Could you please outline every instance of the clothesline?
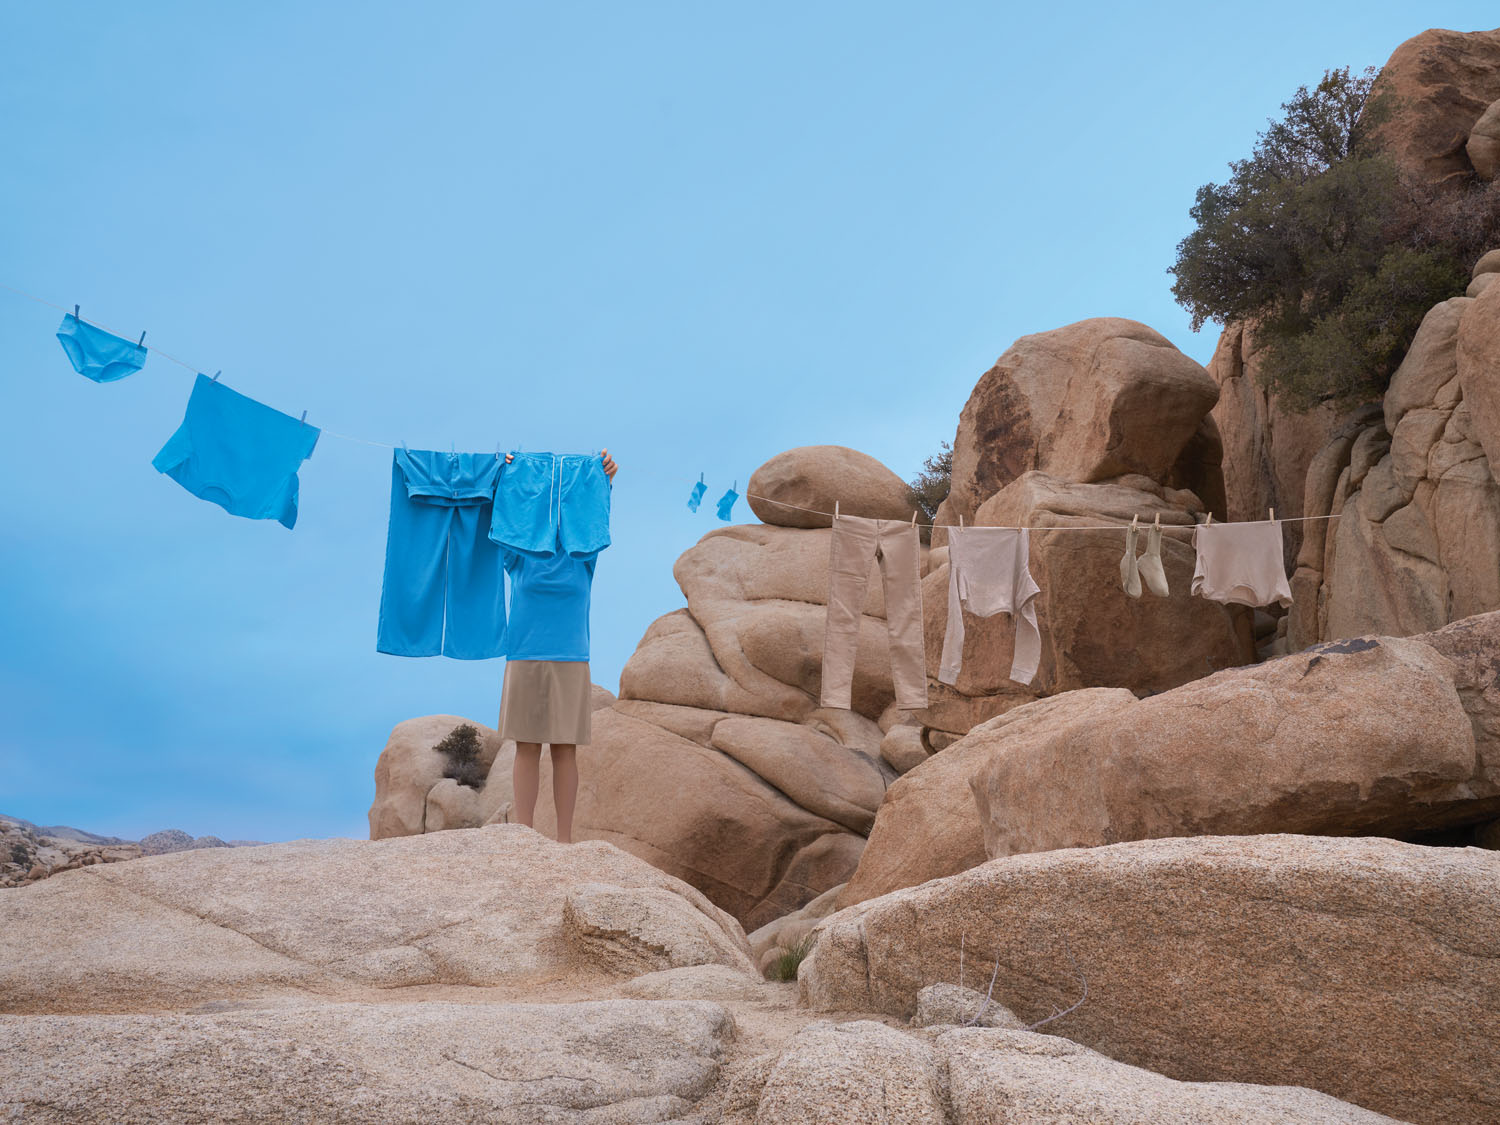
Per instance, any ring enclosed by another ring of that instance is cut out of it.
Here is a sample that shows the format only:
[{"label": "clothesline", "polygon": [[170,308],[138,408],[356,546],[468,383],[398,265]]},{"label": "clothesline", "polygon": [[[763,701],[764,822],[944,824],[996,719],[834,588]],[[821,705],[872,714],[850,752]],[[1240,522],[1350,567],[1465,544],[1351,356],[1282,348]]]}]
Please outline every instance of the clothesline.
[{"label": "clothesline", "polygon": [[[1007,530],[1048,531],[1083,531],[1102,530],[1119,531],[1129,526],[1123,522],[1109,525],[1063,526],[1035,526],[1024,528],[1003,527]],[[835,513],[827,510],[809,508],[777,500],[762,495],[746,492],[745,496],[781,506],[833,518]],[[1279,520],[1229,521],[1236,525],[1252,523],[1295,522],[1338,518],[1340,512],[1321,516],[1285,517]],[[942,524],[915,522],[912,526],[932,528],[970,528],[981,525]],[[1168,524],[1161,527],[1163,531],[1177,529],[1188,530],[1188,525]],[[1147,523],[1139,525],[1144,528]]]},{"label": "clothesline", "polygon": [[[324,434],[391,450],[399,447],[390,443],[381,442],[341,433],[320,425],[319,429]],[[67,314],[70,310],[25,291],[0,283],[0,288],[61,312]],[[201,372],[203,368],[194,366],[172,355],[153,344],[150,351],[194,374]],[[102,323],[85,318],[79,317],[83,321],[125,339],[129,334],[120,332]]]},{"label": "clothesline", "polygon": [[[780,506],[832,518],[836,514],[829,511],[804,507],[746,491],[744,496]],[[376,447],[395,450],[398,445],[341,433],[319,425],[319,429],[323,434]],[[1025,528],[1031,531],[1084,531],[1103,530],[1118,531],[1126,524]],[[1,283],[0,288],[66,314],[70,312],[67,308],[20,289]],[[203,370],[172,355],[153,344],[150,351],[196,375]],[[1279,522],[1297,522],[1338,518],[1339,512],[1321,516],[1285,517]],[[86,322],[122,338],[128,335],[99,322],[79,317]],[[963,525],[914,522],[914,526],[930,528],[945,527],[959,527]],[[1244,523],[1261,523],[1273,521],[1233,521]],[[1165,530],[1184,525],[1166,525]]]}]

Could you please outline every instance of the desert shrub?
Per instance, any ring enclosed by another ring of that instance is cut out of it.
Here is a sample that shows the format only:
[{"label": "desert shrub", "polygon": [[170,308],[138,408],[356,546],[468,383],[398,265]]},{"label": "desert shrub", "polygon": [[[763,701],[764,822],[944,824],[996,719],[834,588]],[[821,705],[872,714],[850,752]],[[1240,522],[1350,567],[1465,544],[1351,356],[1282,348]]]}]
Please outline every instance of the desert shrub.
[{"label": "desert shrub", "polygon": [[1473,181],[1428,186],[1410,179],[1380,147],[1379,131],[1398,107],[1390,94],[1373,93],[1374,67],[1354,76],[1347,67],[1328,71],[1312,90],[1303,85],[1282,108],[1285,116],[1260,134],[1250,158],[1231,162],[1228,182],[1200,186],[1190,213],[1196,228],[1178,244],[1172,293],[1191,314],[1194,331],[1207,322],[1253,321],[1264,348],[1262,371],[1267,385],[1292,410],[1306,410],[1330,401],[1348,405],[1382,394],[1426,311],[1437,302],[1462,292],[1475,259],[1500,239],[1500,189]]},{"label": "desert shrub", "polygon": [[478,758],[480,742],[478,729],[472,724],[465,723],[456,727],[442,740],[434,746],[435,750],[445,755],[449,759],[442,775],[476,789],[482,788],[487,778],[487,769]]}]

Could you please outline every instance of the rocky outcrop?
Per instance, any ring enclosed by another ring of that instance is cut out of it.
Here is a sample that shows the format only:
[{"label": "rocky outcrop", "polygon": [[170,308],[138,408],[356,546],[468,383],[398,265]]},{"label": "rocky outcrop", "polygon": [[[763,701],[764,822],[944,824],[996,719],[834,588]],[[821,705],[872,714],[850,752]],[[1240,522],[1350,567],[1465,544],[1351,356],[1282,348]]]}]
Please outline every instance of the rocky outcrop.
[{"label": "rocky outcrop", "polygon": [[[1454,297],[1430,309],[1385,394],[1382,413],[1334,437],[1319,453],[1306,480],[1308,514],[1338,518],[1311,523],[1294,575],[1291,647],[1371,633],[1407,635],[1435,629],[1450,621],[1500,608],[1500,490],[1490,465],[1500,450],[1500,397],[1493,377],[1500,359],[1500,287],[1490,286],[1474,297]],[[1500,256],[1490,254],[1476,266],[1476,279],[1495,275]]]},{"label": "rocky outcrop", "polygon": [[[1289,412],[1265,386],[1261,372],[1260,343],[1252,326],[1238,322],[1228,325],[1222,333],[1207,369],[1221,391],[1211,414],[1222,438],[1225,511],[1214,513],[1215,518],[1236,521],[1264,519],[1272,508],[1283,518],[1304,516],[1304,497],[1311,465],[1321,449],[1360,411],[1326,406],[1304,413]],[[1295,563],[1308,524],[1283,524],[1285,558],[1289,571]]]},{"label": "rocky outcrop", "polygon": [[986,861],[984,825],[969,786],[995,754],[1022,755],[1034,744],[1055,739],[1066,744],[1070,731],[1088,719],[1107,718],[1136,703],[1133,693],[1121,689],[1099,688],[1079,690],[1020,706],[986,722],[892,783],[876,816],[875,825],[855,873],[837,899],[840,908],[903,888],[962,871]]},{"label": "rocky outcrop", "polygon": [[560,845],[521,825],[497,825],[376,841],[306,840],[247,848],[195,850],[82,869],[0,897],[0,1011],[15,1013],[125,1012],[282,995],[351,998],[372,990],[419,986],[505,986],[514,990],[562,974],[580,981],[613,979],[652,968],[711,961],[753,972],[743,932],[735,921],[686,884],[602,841]]},{"label": "rocky outcrop", "polygon": [[59,873],[77,868],[138,858],[143,854],[139,844],[114,837],[100,837],[61,827],[41,828],[19,818],[0,815],[0,889],[26,885]]},{"label": "rocky outcrop", "polygon": [[1493,181],[1500,172],[1500,100],[1496,100],[1482,113],[1472,128],[1465,144],[1465,151],[1478,178],[1486,182]]},{"label": "rocky outcrop", "polygon": [[[74,871],[0,897],[0,1117],[38,1122],[363,1121],[679,1121],[713,1091],[737,1032],[727,997],[750,1015],[777,994],[754,973],[741,927],[690,887],[601,841],[561,846],[522,826],[504,825],[367,842],[339,839],[185,851]],[[693,999],[660,984],[672,974],[701,970]]]},{"label": "rocky outcrop", "polygon": [[1471,175],[1475,168],[1466,149],[1471,133],[1489,106],[1500,97],[1500,30],[1468,32],[1430,28],[1399,45],[1383,66],[1372,93],[1394,97],[1393,117],[1378,130],[1382,146],[1408,174],[1425,183],[1438,183]]},{"label": "rocky outcrop", "polygon": [[874,457],[843,446],[825,445],[796,448],[776,455],[755,470],[748,483],[746,494],[751,511],[765,524],[796,528],[830,527],[836,502],[842,514],[881,519],[909,519],[913,510],[907,484]]},{"label": "rocky outcrop", "polygon": [[1024,1020],[1035,1021],[1082,1002],[1047,1028],[1119,1061],[1181,1080],[1300,1085],[1412,1122],[1488,1121],[1500,1117],[1500,1056],[1494,1049],[1500,1026],[1500,863],[1478,849],[1430,848],[1387,840],[1274,835],[1156,840],[1010,857],[844,909],[821,922],[798,979],[805,1002],[822,1009],[913,1015],[921,988],[940,981],[959,982],[961,949],[967,952],[969,977],[995,978],[993,997]]},{"label": "rocky outcrop", "polygon": [[803,1027],[780,1054],[764,1056],[740,1072],[721,1120],[727,1125],[767,1125],[774,1122],[817,1122],[821,1125],[865,1125],[870,1122],[942,1125],[988,1125],[995,1122],[1024,1122],[1028,1125],[1071,1125],[1082,1122],[1122,1125],[1186,1125],[1212,1121],[1218,1125],[1309,1125],[1313,1123],[1375,1125],[1394,1120],[1308,1089],[1215,1082],[1180,1082],[1116,1061],[1065,1039],[1023,1031],[973,1027],[937,1027],[924,1034],[904,1033],[872,1019],[843,1022],[818,1021]]},{"label": "rocky outcrop", "polygon": [[1166,481],[1215,400],[1215,387],[1202,368],[1149,326],[1124,318],[1095,318],[1018,339],[980,380],[962,411],[954,441],[951,492],[938,512],[937,523],[974,522],[981,503],[1023,474],[1034,469],[1067,481],[1092,482],[1131,473]]},{"label": "rocky outcrop", "polygon": [[0,1111],[16,1114],[11,1120],[72,1125],[110,1125],[130,1121],[166,1123],[225,1122],[357,1121],[371,1125],[401,1125],[416,1121],[678,1122],[712,1088],[735,1027],[725,1008],[711,1002],[612,999],[568,1004],[438,1001],[420,1003],[319,1003],[279,1009],[176,1014],[0,1016]]},{"label": "rocky outcrop", "polygon": [[[1500,741],[1490,732],[1500,726],[1500,707],[1474,693],[1478,667],[1466,671],[1439,650],[1453,643],[1438,636],[1366,638],[1330,643],[1257,666],[1227,671],[1021,741],[981,726],[949,751],[984,763],[970,775],[988,857],[1167,836],[1256,834],[1270,832],[1411,837],[1455,826],[1482,824],[1500,816]],[[1466,651],[1491,655],[1500,649],[1500,612],[1465,624]]]}]

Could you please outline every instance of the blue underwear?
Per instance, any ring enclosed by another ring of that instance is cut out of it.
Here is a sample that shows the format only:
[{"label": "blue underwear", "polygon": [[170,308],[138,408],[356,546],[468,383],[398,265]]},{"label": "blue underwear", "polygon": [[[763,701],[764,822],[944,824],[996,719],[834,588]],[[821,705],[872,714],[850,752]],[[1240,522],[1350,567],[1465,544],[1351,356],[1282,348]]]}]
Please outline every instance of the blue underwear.
[{"label": "blue underwear", "polygon": [[503,464],[495,494],[489,539],[517,553],[539,558],[562,551],[578,559],[592,556],[610,545],[609,525],[611,484],[598,454],[514,453],[511,464]]},{"label": "blue underwear", "polygon": [[734,489],[730,489],[719,499],[717,507],[717,515],[720,520],[729,521],[732,508],[739,495]]},{"label": "blue underwear", "polygon": [[96,326],[80,320],[70,312],[65,316],[57,336],[74,369],[80,374],[100,383],[121,379],[141,369],[146,359],[147,349],[142,345],[114,335]]},{"label": "blue underwear", "polygon": [[196,378],[182,423],[152,460],[152,466],[171,477],[197,497],[218,504],[231,514],[253,519],[275,519],[291,530],[297,519],[299,489],[298,468],[312,453],[321,432],[318,428],[243,395],[199,373]]},{"label": "blue underwear", "polygon": [[377,651],[407,657],[438,656],[474,660],[503,656],[506,628],[502,551],[488,540],[491,499],[503,457],[495,453],[453,453],[400,448],[394,451],[390,517],[377,632]]},{"label": "blue underwear", "polygon": [[687,505],[690,511],[698,512],[701,501],[706,491],[706,484],[701,481],[694,484],[689,500],[688,499]]}]

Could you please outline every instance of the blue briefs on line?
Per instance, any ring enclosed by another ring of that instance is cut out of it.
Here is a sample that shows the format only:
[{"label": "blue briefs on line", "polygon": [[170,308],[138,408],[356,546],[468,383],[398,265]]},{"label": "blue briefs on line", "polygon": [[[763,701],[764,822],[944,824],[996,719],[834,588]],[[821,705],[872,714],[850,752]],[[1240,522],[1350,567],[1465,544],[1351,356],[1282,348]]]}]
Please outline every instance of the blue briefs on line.
[{"label": "blue briefs on line", "polygon": [[121,379],[141,369],[146,359],[147,349],[142,345],[117,336],[86,322],[69,313],[65,315],[57,336],[74,369],[80,374],[100,383]]},{"label": "blue briefs on line", "polygon": [[248,397],[199,373],[196,378],[182,423],[152,460],[152,465],[199,498],[218,504],[231,514],[253,519],[275,519],[291,530],[297,519],[299,490],[298,467],[312,454],[321,430]]},{"label": "blue briefs on line", "polygon": [[611,486],[599,454],[514,453],[511,464],[503,464],[495,493],[489,537],[494,543],[517,553],[539,558],[561,551],[575,558],[589,558],[610,545],[609,523]]},{"label": "blue briefs on line", "polygon": [[458,659],[487,659],[504,655],[506,628],[503,551],[488,539],[493,491],[504,459],[497,453],[456,453],[400,449],[394,451],[390,518],[377,633],[377,652],[413,657],[442,655]]}]

